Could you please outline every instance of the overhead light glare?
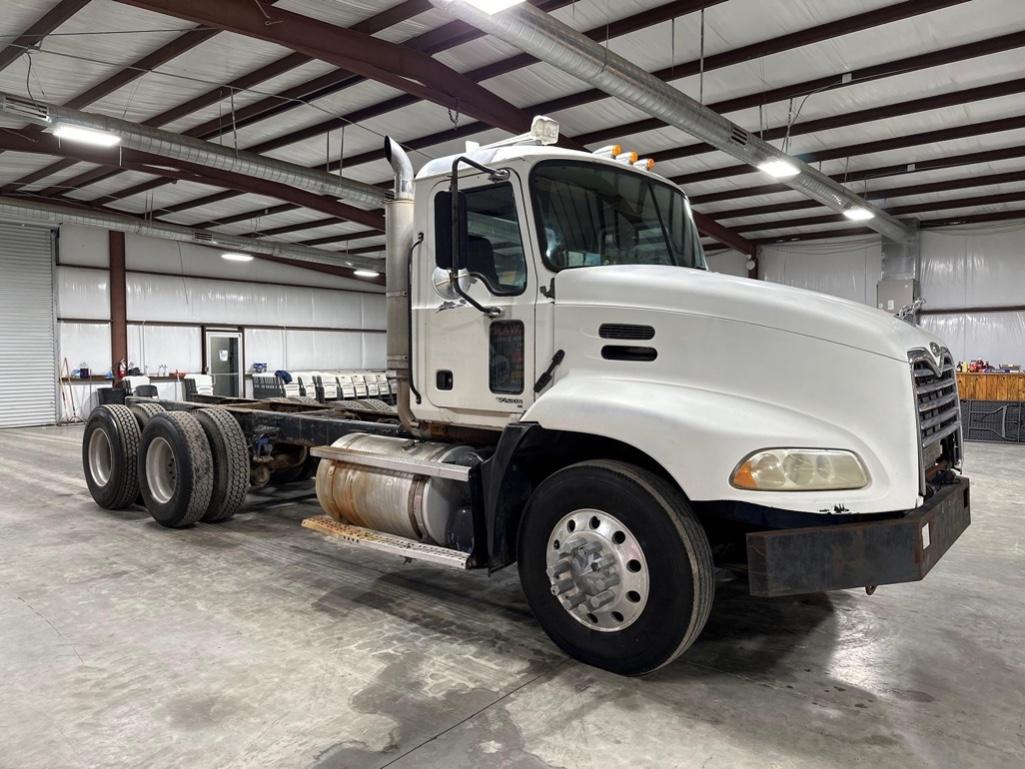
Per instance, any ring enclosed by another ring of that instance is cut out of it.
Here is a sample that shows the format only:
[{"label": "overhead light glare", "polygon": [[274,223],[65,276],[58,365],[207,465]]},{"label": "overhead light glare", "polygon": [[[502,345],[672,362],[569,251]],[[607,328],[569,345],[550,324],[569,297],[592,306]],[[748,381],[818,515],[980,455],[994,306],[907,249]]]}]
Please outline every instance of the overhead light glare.
[{"label": "overhead light glare", "polygon": [[758,165],[758,169],[764,173],[774,178],[781,179],[790,178],[799,174],[800,171],[798,167],[789,161],[781,158],[772,158]]},{"label": "overhead light glare", "polygon": [[102,147],[111,147],[121,143],[121,137],[112,133],[59,122],[53,132],[56,137],[70,141]]},{"label": "overhead light glare", "polygon": [[247,262],[251,261],[255,258],[249,254],[238,252],[225,252],[221,254],[221,258],[228,261]]},{"label": "overhead light glare", "polygon": [[469,4],[490,15],[500,12],[520,3],[525,0],[468,0]]},{"label": "overhead light glare", "polygon": [[860,206],[854,206],[845,209],[843,213],[845,217],[852,221],[866,221],[875,217],[874,213],[868,209]]},{"label": "overhead light glare", "polygon": [[367,269],[356,269],[353,274],[358,277],[367,278],[376,278],[380,276],[379,272]]}]

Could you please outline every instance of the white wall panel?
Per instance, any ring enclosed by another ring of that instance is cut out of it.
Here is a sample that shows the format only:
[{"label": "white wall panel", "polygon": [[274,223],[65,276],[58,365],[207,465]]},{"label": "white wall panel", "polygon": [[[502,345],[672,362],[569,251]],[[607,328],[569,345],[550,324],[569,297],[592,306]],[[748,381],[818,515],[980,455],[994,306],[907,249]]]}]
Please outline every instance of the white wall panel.
[{"label": "white wall panel", "polygon": [[61,266],[56,269],[57,314],[59,318],[110,320],[109,284],[109,276],[106,271],[86,268]]},{"label": "white wall panel", "polygon": [[946,309],[1023,304],[1023,288],[1025,284],[1025,224],[995,227],[964,227],[925,231],[922,236],[922,292],[927,302],[926,308]]},{"label": "white wall panel", "polygon": [[713,272],[743,277],[747,277],[748,271],[746,266],[747,256],[737,251],[729,250],[707,255],[706,257],[709,269]]},{"label": "white wall panel", "polygon": [[356,332],[293,330],[286,330],[287,360],[287,370],[333,370],[338,369],[363,368],[363,334]]},{"label": "white wall panel", "polygon": [[808,289],[875,306],[876,287],[881,275],[881,241],[877,238],[857,239],[771,245],[764,246],[760,254],[760,268],[762,278],[769,281]]},{"label": "white wall panel", "polygon": [[365,333],[363,336],[363,368],[384,370],[386,367],[386,334]]},{"label": "white wall panel", "polygon": [[169,371],[181,371],[191,373],[199,372],[202,366],[201,339],[201,330],[199,326],[165,326],[128,323],[128,351],[130,362],[151,376],[155,376],[161,365],[166,365]]},{"label": "white wall panel", "polygon": [[1025,311],[980,313],[958,313],[922,316],[921,326],[945,341],[956,360],[984,359],[994,365],[1005,363],[1025,364]]},{"label": "white wall panel", "polygon": [[74,370],[84,366],[90,368],[93,374],[102,375],[108,372],[111,366],[111,349],[110,324],[106,322],[92,323],[58,322],[59,359],[68,361],[69,369]]},{"label": "white wall panel", "polygon": [[207,324],[341,327],[361,328],[362,294],[293,286],[274,286],[252,283],[233,283],[217,280],[129,272],[126,279],[129,320],[188,322]]},{"label": "white wall panel", "polygon": [[268,370],[272,372],[285,367],[285,332],[281,329],[244,329],[244,365],[246,371],[250,371],[254,363],[258,362],[267,364]]},{"label": "white wall panel", "polygon": [[60,228],[59,241],[59,263],[63,265],[70,265],[89,266],[107,268],[109,263],[108,231],[97,228],[65,225]]},{"label": "white wall panel", "polygon": [[362,297],[362,328],[371,329],[383,330],[387,328],[385,304],[385,297],[382,295],[376,295],[364,294]]},{"label": "white wall panel", "polygon": [[258,259],[248,263],[230,262],[220,258],[220,250],[189,244],[150,238],[129,234],[126,238],[126,264],[129,271],[148,271],[205,277],[218,277],[242,282],[253,281],[346,289],[358,292],[383,292],[383,287],[355,279],[347,279],[305,269]]}]

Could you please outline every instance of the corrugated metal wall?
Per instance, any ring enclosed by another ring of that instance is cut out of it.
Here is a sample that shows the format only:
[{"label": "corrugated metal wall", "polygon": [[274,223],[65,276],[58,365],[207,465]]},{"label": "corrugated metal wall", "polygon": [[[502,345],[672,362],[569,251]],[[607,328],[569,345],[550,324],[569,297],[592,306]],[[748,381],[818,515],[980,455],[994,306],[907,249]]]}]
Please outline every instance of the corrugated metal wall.
[{"label": "corrugated metal wall", "polygon": [[0,427],[36,425],[54,422],[56,415],[56,364],[54,327],[52,234],[49,229],[0,225]]}]

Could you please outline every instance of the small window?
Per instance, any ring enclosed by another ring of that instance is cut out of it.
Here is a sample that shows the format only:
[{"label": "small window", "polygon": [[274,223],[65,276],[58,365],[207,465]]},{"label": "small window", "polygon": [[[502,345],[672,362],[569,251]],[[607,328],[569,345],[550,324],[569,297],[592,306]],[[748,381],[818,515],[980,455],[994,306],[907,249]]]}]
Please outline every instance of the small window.
[{"label": "small window", "polygon": [[[482,280],[493,294],[519,294],[526,287],[526,261],[522,243],[519,219],[512,185],[506,184],[475,188],[465,191],[467,213],[468,251],[466,255],[467,270],[472,275]],[[447,267],[450,262],[447,253],[440,253],[451,248],[451,196],[449,192],[441,192],[435,196],[435,222],[438,266]]]},{"label": "small window", "polygon": [[490,368],[489,383],[491,391],[497,393],[522,394],[524,387],[524,324],[520,321],[494,321],[490,327],[490,349],[489,364]]}]

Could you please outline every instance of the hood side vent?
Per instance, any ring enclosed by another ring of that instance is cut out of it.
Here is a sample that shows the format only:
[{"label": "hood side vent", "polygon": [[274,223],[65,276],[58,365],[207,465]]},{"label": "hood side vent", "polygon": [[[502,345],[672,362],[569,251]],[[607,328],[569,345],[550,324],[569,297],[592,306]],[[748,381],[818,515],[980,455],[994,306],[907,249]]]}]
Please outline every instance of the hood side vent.
[{"label": "hood side vent", "polygon": [[622,340],[649,340],[655,337],[655,331],[653,327],[645,325],[610,323],[599,326],[599,335],[601,339]]}]

